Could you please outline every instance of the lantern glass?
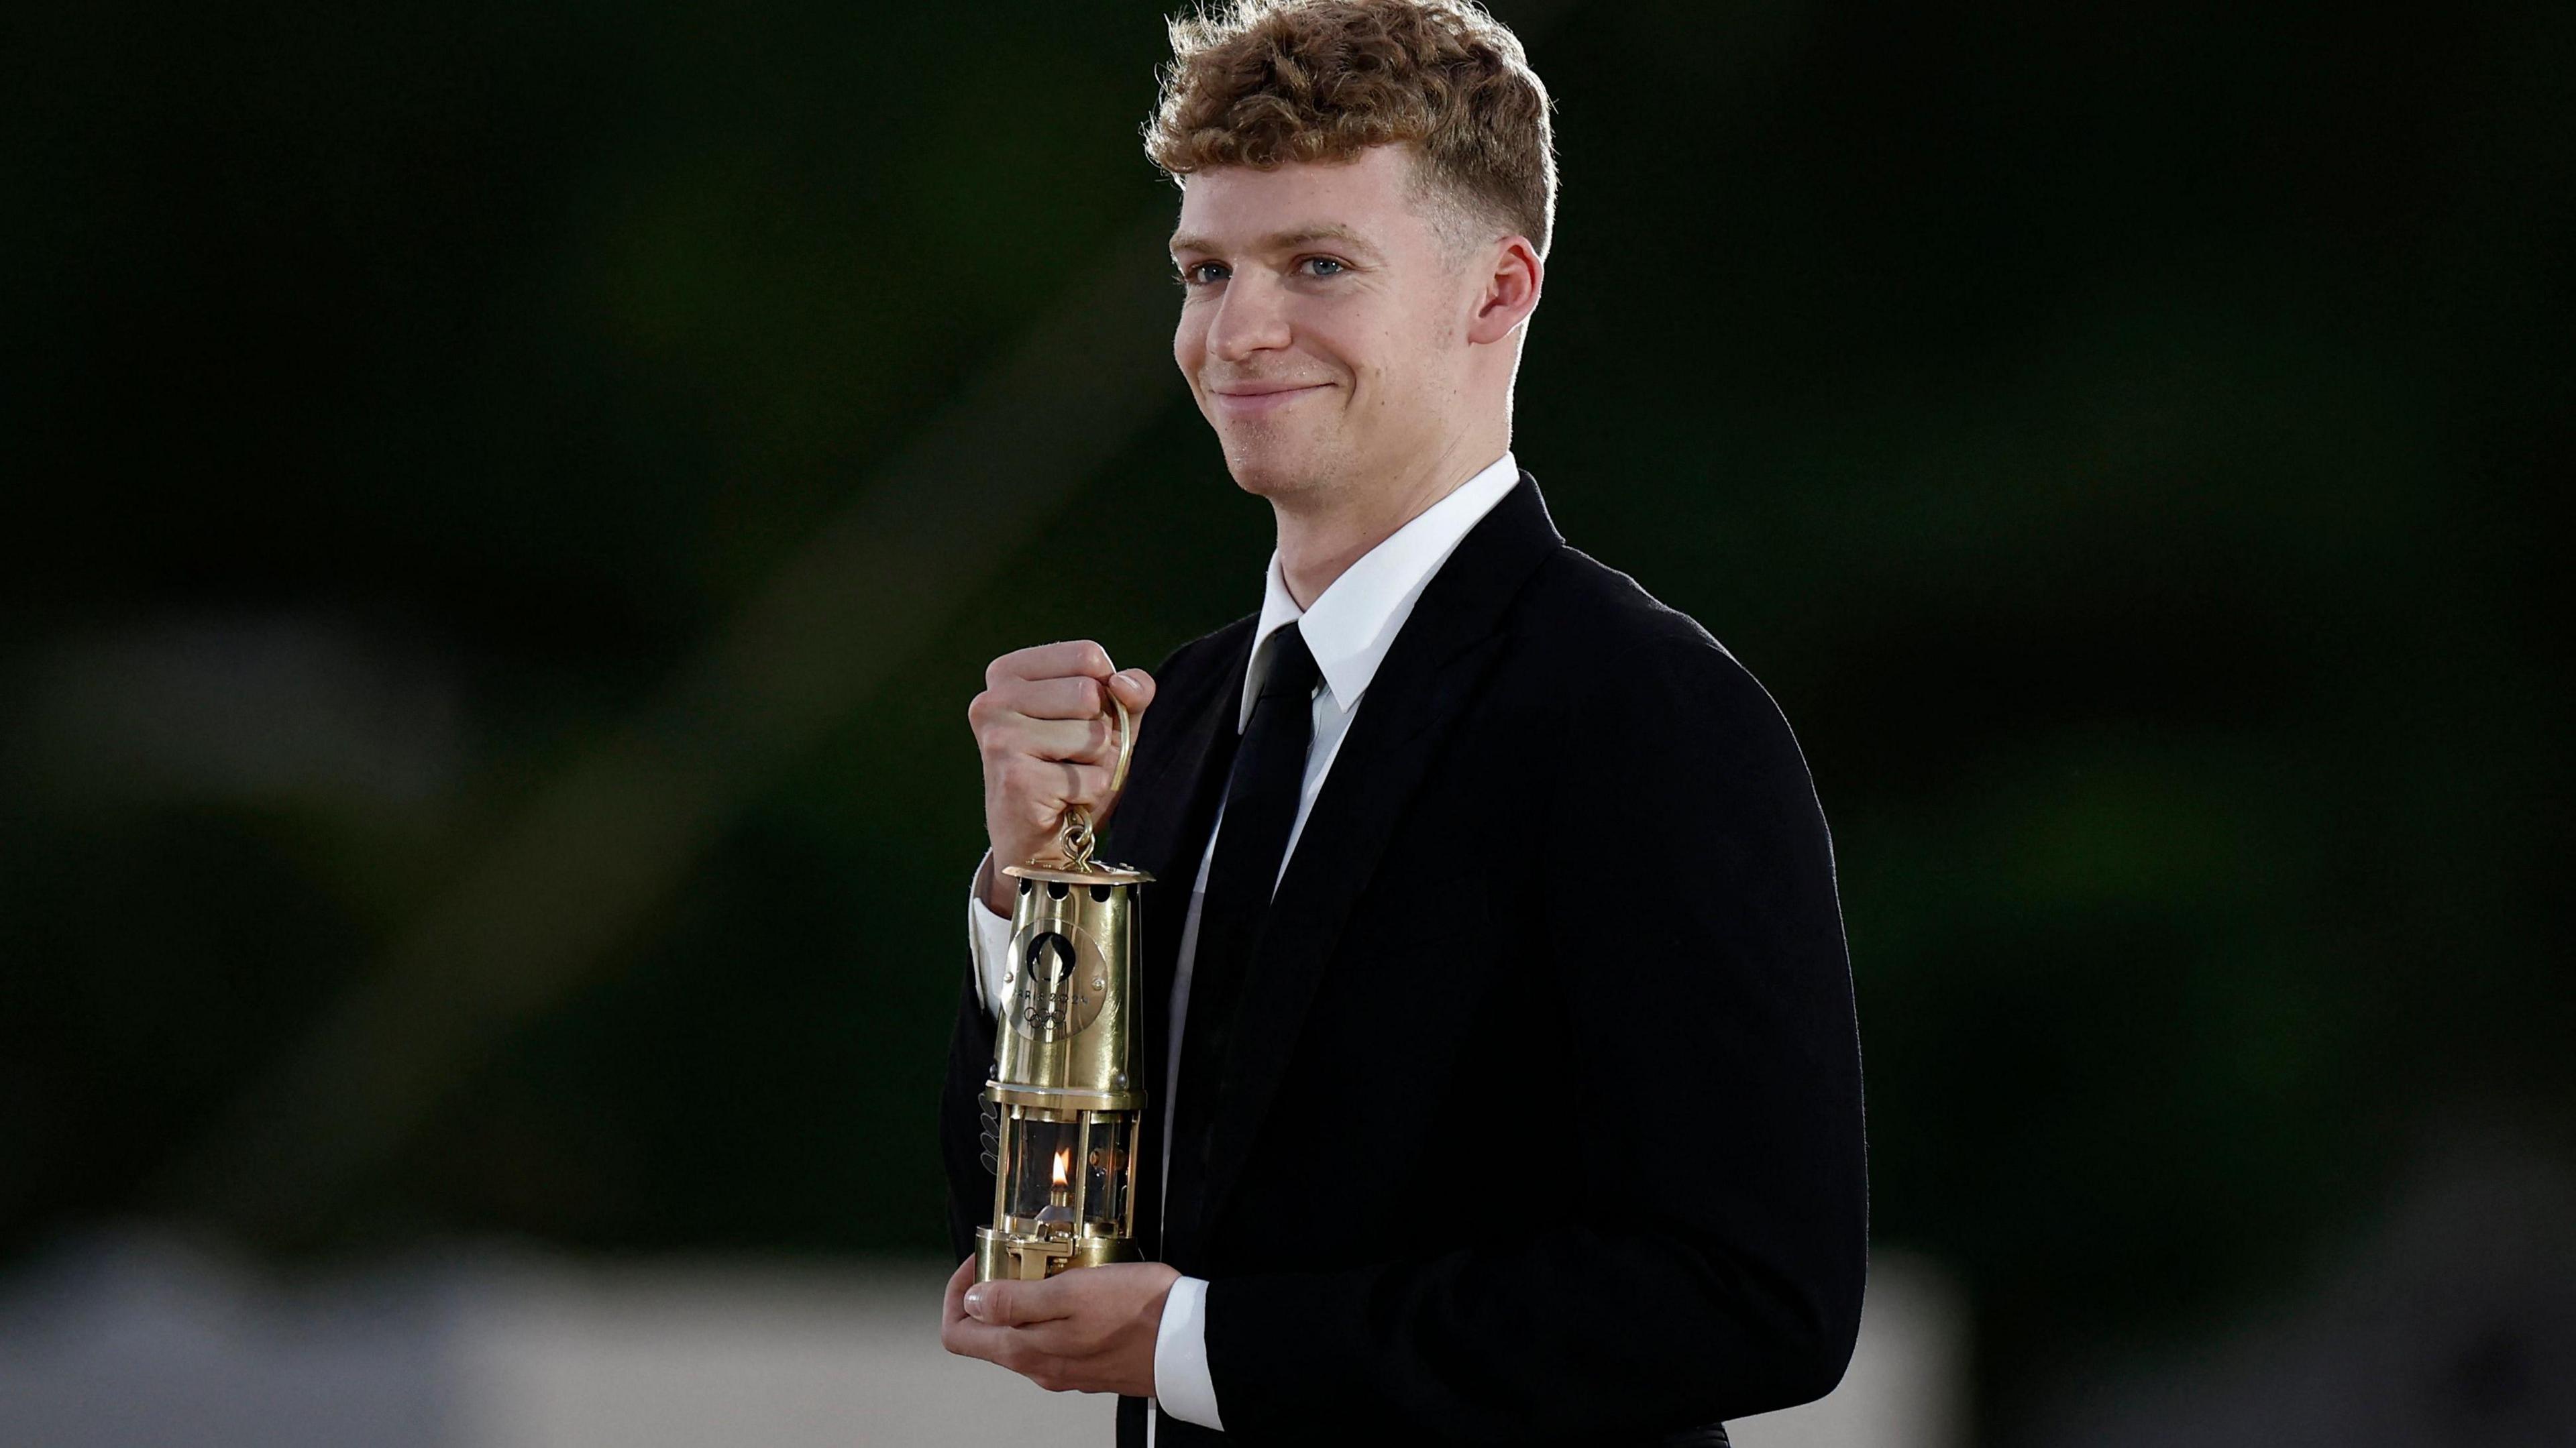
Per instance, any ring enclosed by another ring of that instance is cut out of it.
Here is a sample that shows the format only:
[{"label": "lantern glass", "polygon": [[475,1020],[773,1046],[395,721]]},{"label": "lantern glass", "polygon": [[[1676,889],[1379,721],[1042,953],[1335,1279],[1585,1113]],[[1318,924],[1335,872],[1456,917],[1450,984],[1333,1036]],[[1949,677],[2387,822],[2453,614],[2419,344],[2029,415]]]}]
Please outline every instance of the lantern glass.
[{"label": "lantern glass", "polygon": [[1087,1145],[1084,1159],[1087,1185],[1084,1202],[1086,1221],[1100,1231],[1123,1232],[1126,1218],[1134,1119],[1124,1112],[1088,1113]]},{"label": "lantern glass", "polygon": [[[1012,1152],[1010,1186],[1005,1205],[1009,1215],[1027,1221],[1061,1222],[1069,1228],[1073,1219],[1071,1208],[1081,1176],[1081,1126],[1076,1122],[1062,1122],[1022,1116],[1009,1124],[1016,1135],[1016,1149]],[[1057,1174],[1059,1161],[1065,1173],[1060,1183]]]}]

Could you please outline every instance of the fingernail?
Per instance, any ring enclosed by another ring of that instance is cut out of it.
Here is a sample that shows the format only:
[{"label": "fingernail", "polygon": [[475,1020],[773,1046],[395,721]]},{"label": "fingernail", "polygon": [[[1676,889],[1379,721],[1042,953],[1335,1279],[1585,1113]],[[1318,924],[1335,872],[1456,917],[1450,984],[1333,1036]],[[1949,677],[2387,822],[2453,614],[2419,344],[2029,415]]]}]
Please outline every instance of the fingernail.
[{"label": "fingernail", "polygon": [[968,1290],[964,1297],[964,1306],[969,1314],[981,1318],[983,1314],[983,1307],[986,1294],[984,1288],[979,1285]]}]

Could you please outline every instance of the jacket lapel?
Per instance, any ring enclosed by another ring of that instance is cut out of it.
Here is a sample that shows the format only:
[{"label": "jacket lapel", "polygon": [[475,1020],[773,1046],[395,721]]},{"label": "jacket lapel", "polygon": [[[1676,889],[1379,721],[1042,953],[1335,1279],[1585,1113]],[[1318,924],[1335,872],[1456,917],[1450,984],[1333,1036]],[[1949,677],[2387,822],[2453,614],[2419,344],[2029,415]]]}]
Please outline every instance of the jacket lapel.
[{"label": "jacket lapel", "polygon": [[[1198,807],[1215,803],[1208,787],[1212,754],[1230,763],[1237,711],[1248,661],[1252,619],[1245,619],[1209,638],[1205,650],[1213,666],[1190,681],[1177,678],[1157,680],[1164,692],[1140,723],[1137,751],[1123,796],[1104,833],[1103,856],[1155,875],[1158,901],[1178,900],[1159,908],[1184,911],[1208,829]],[[1176,938],[1181,920],[1171,919],[1168,935]]]},{"label": "jacket lapel", "polygon": [[1510,602],[1542,561],[1562,545],[1533,480],[1525,471],[1518,486],[1467,534],[1424,591],[1369,686],[1301,834],[1266,919],[1240,1003],[1243,1021],[1217,1101],[1204,1222],[1215,1222],[1238,1179],[1292,1056],[1315,986],[1427,765],[1502,649],[1499,627]]},{"label": "jacket lapel", "polygon": [[1162,1134],[1168,1123],[1165,1070],[1170,1039],[1170,1002],[1181,935],[1197,870],[1234,750],[1238,712],[1254,620],[1248,618],[1208,639],[1203,651],[1210,665],[1187,676],[1179,669],[1157,682],[1162,691],[1142,722],[1130,779],[1104,833],[1103,855],[1154,875],[1142,914],[1142,983],[1140,1060],[1148,1100],[1144,1150],[1139,1157],[1137,1215],[1141,1248],[1153,1259],[1162,1256]]}]

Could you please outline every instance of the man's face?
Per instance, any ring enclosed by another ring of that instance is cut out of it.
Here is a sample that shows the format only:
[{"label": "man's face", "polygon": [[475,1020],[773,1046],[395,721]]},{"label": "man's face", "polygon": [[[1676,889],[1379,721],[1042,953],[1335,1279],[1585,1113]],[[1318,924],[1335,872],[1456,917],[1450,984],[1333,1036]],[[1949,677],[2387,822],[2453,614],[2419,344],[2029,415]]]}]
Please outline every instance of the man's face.
[{"label": "man's face", "polygon": [[1452,268],[1438,238],[1408,196],[1413,160],[1410,148],[1380,145],[1348,163],[1216,168],[1188,177],[1172,251],[1185,291],[1173,352],[1241,487],[1268,498],[1314,495],[1403,473],[1438,452],[1464,408],[1465,328],[1473,303],[1472,268]]}]

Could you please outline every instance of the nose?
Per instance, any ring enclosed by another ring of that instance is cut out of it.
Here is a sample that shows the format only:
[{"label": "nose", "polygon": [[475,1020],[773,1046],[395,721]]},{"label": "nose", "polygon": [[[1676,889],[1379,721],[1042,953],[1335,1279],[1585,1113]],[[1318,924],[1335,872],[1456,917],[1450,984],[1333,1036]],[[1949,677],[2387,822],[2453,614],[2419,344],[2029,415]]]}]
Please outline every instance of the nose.
[{"label": "nose", "polygon": [[1229,279],[1217,302],[1207,339],[1208,350],[1219,360],[1237,363],[1261,351],[1281,349],[1289,344],[1288,301],[1284,287],[1256,270],[1246,268],[1246,273]]}]

